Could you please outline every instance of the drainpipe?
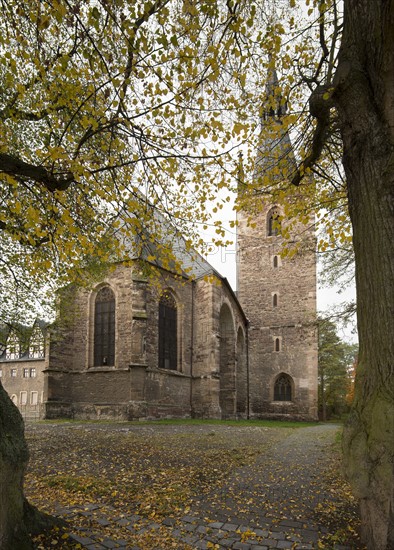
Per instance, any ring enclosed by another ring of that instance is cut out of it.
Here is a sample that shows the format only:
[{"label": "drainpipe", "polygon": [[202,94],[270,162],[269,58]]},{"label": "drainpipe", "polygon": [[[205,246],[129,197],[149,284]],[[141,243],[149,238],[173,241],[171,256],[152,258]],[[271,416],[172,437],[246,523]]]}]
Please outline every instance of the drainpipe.
[{"label": "drainpipe", "polygon": [[190,345],[190,411],[191,417],[193,414],[193,370],[194,348],[194,312],[195,290],[195,284],[196,284],[194,280],[191,281],[192,285],[191,306],[191,327],[190,340],[191,338]]},{"label": "drainpipe", "polygon": [[246,379],[247,385],[247,404],[246,402],[247,410],[247,419],[250,419],[250,383],[249,362],[249,330],[250,324],[248,320],[247,319],[246,326],[246,367],[247,381]]}]

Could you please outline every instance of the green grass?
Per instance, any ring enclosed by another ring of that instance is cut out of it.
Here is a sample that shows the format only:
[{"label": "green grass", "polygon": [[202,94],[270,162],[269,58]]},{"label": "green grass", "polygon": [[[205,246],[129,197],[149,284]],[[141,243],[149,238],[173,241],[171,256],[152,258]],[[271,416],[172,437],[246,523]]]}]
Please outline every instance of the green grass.
[{"label": "green grass", "polygon": [[128,421],[104,420],[82,420],[60,419],[54,420],[46,420],[40,421],[40,423],[61,424],[67,423],[82,424],[116,424],[120,423],[130,425],[217,425],[227,425],[240,427],[247,426],[251,427],[284,428],[298,428],[316,426],[320,424],[317,422],[311,422],[276,420],[230,420],[208,419],[170,419],[150,420]]}]

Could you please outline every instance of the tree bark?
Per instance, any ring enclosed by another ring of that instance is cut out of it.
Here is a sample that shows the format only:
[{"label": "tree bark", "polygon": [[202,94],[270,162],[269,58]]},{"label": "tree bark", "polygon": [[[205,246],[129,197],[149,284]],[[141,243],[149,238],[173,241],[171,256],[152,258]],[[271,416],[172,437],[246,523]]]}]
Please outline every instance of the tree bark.
[{"label": "tree bark", "polygon": [[23,478],[28,459],[28,451],[24,436],[24,430],[23,421],[19,411],[10,399],[0,383],[0,550],[30,550],[32,546],[25,522],[26,505],[23,494]]},{"label": "tree bark", "polygon": [[385,550],[394,547],[394,413],[394,269],[394,0],[345,0],[344,32],[340,52],[334,100],[339,117],[344,149],[343,161],[347,179],[350,215],[353,227],[356,274],[358,328],[360,348],[356,380],[354,405],[344,432],[344,449],[345,471],[359,500],[362,519],[362,539],[369,550]]}]

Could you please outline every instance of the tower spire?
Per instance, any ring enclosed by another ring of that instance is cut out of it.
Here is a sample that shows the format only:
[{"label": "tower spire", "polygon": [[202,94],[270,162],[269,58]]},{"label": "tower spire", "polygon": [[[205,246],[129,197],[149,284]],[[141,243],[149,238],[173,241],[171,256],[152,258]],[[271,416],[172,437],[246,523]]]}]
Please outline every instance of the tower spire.
[{"label": "tower spire", "polygon": [[256,161],[256,168],[255,177],[258,178],[275,168],[275,173],[278,174],[278,168],[282,179],[286,178],[295,165],[295,161],[291,141],[286,126],[283,122],[283,118],[286,114],[287,110],[287,104],[283,99],[280,89],[280,85],[274,61],[270,55],[268,67],[265,98],[261,109],[260,122],[260,136]]}]

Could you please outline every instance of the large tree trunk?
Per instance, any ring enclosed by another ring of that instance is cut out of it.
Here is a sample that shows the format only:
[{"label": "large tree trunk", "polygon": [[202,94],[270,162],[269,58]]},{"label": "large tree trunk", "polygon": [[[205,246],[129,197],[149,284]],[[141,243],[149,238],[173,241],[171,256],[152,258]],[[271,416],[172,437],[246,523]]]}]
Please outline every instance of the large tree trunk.
[{"label": "large tree trunk", "polygon": [[19,411],[10,399],[0,383],[0,550],[23,550],[32,548],[25,524],[25,517],[26,507],[23,494],[23,478],[28,459],[28,451],[24,436],[24,430],[23,421]]},{"label": "large tree trunk", "polygon": [[393,497],[394,475],[394,211],[394,0],[345,0],[344,31],[336,80],[335,104],[338,112],[344,147],[344,164],[348,187],[350,214],[353,226],[356,269],[358,324],[360,351],[356,379],[354,406],[344,432],[344,452],[346,473],[360,502],[363,540],[369,550],[384,550],[394,548],[394,504]]}]

